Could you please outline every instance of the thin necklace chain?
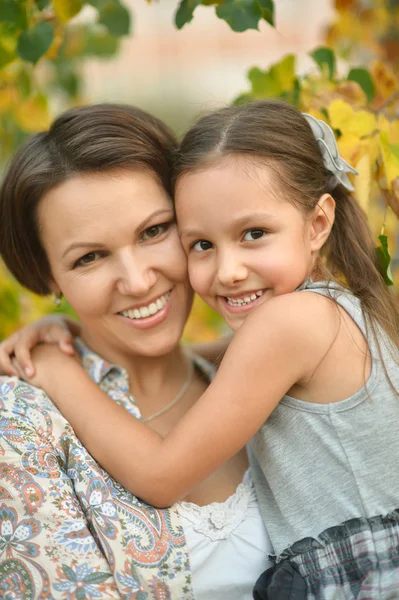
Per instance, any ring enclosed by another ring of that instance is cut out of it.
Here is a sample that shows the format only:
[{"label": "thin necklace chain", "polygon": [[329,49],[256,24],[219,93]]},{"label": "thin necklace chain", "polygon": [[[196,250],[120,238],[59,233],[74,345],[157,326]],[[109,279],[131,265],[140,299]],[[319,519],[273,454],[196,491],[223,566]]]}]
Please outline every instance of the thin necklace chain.
[{"label": "thin necklace chain", "polygon": [[189,363],[187,375],[183,385],[174,399],[169,403],[161,409],[150,416],[142,420],[143,423],[146,423],[164,414],[177,404],[184,395],[188,389],[192,382],[193,377],[194,373],[194,364],[193,360],[189,357]]}]

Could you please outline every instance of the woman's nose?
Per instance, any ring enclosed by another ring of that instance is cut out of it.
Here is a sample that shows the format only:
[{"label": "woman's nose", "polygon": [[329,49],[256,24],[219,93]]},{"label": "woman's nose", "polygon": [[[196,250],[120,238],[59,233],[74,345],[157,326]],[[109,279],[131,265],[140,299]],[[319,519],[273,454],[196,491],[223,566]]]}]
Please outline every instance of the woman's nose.
[{"label": "woman's nose", "polygon": [[155,270],[149,265],[144,262],[137,256],[136,257],[132,251],[124,254],[120,261],[118,268],[117,281],[117,288],[120,293],[125,295],[140,296],[144,296],[149,292],[156,282],[157,278]]}]

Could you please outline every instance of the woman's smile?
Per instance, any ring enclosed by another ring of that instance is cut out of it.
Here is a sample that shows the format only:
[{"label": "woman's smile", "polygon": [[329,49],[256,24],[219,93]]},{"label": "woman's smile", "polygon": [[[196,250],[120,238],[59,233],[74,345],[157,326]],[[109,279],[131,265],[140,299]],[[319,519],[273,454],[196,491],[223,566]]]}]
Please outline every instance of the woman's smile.
[{"label": "woman's smile", "polygon": [[168,317],[171,302],[173,301],[172,297],[173,289],[172,289],[145,304],[138,306],[131,307],[117,313],[120,316],[125,320],[129,321],[129,325],[135,327],[142,329],[154,327],[164,321]]}]

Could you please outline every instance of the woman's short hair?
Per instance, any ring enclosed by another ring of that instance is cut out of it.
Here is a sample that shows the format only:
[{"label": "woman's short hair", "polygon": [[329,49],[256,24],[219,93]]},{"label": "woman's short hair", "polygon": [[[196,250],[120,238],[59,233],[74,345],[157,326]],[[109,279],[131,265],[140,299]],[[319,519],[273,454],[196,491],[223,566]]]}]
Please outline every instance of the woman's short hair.
[{"label": "woman's short hair", "polygon": [[75,108],[64,113],[55,120],[49,130],[30,137],[14,156],[6,172],[0,194],[0,253],[6,265],[20,283],[36,293],[43,295],[50,293],[51,269],[44,249],[41,242],[37,216],[38,203],[48,191],[75,175],[125,169],[146,169],[155,175],[171,197],[171,169],[177,143],[173,134],[160,120],[137,108],[125,105],[100,104]]}]

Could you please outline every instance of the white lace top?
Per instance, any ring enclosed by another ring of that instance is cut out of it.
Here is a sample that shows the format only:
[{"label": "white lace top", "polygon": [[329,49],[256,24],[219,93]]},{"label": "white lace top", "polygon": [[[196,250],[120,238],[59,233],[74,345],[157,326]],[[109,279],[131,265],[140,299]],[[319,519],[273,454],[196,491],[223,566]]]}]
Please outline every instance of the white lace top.
[{"label": "white lace top", "polygon": [[242,482],[238,487],[235,493],[222,503],[215,502],[205,506],[200,506],[187,502],[179,502],[177,506],[185,533],[191,564],[193,588],[196,600],[251,600],[253,585],[260,574],[271,565],[268,560],[268,555],[272,553],[272,546],[261,516],[256,498],[250,470],[248,469]]}]

